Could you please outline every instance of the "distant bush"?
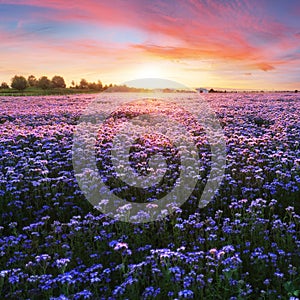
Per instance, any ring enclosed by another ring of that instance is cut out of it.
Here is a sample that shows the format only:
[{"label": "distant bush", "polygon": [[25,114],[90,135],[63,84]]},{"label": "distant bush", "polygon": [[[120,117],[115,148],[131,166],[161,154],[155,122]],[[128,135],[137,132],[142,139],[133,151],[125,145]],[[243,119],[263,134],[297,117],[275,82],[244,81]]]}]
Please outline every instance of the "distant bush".
[{"label": "distant bush", "polygon": [[94,83],[88,83],[88,88],[90,89],[97,90],[101,91],[103,87],[102,88],[102,83],[99,79],[97,83],[93,82]]},{"label": "distant bush", "polygon": [[0,88],[1,89],[8,89],[9,87],[9,86],[6,82],[2,82]]},{"label": "distant bush", "polygon": [[34,75],[30,75],[27,80],[30,87],[35,87],[37,84],[37,80],[35,76]]},{"label": "distant bush", "polygon": [[11,87],[20,91],[21,91],[25,90],[28,85],[26,78],[22,76],[15,75],[12,79]]},{"label": "distant bush", "polygon": [[51,83],[53,88],[65,88],[66,86],[64,78],[60,76],[56,75],[52,78]]},{"label": "distant bush", "polygon": [[86,79],[81,79],[79,86],[80,89],[88,89],[89,88],[89,84]]},{"label": "distant bush", "polygon": [[37,88],[38,87],[42,89],[49,89],[51,86],[51,82],[48,78],[47,76],[43,76],[38,80],[37,84]]}]

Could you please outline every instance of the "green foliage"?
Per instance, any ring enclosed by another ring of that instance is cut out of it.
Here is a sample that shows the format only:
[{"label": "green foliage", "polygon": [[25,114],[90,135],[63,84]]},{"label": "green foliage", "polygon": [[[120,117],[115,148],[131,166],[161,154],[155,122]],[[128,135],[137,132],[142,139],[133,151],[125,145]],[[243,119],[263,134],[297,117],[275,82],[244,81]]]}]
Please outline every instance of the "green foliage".
[{"label": "green foliage", "polygon": [[52,78],[51,83],[53,88],[65,88],[66,86],[64,78],[60,76],[56,75]]},{"label": "green foliage", "polygon": [[43,76],[38,80],[37,84],[37,88],[38,87],[42,89],[49,89],[51,86],[51,82],[48,78],[47,76]]},{"label": "green foliage", "polygon": [[85,79],[81,79],[80,84],[75,86],[75,84],[73,80],[71,85],[77,89],[83,89],[88,90],[101,91],[105,89],[105,87],[103,87],[102,83],[99,79],[96,84],[96,82],[89,82]]},{"label": "green foliage", "polygon": [[293,297],[299,297],[300,295],[300,289],[298,285],[298,288],[296,288],[295,283],[291,281],[288,281],[283,284],[285,290],[287,291],[288,295],[288,296]]},{"label": "green foliage", "polygon": [[12,79],[11,87],[20,91],[21,91],[25,90],[28,85],[26,78],[22,76],[15,75]]},{"label": "green foliage", "polygon": [[102,83],[99,79],[97,83],[93,82],[94,83],[88,83],[88,88],[90,89],[97,90],[101,91],[103,87],[102,88]]},{"label": "green foliage", "polygon": [[[23,95],[26,88],[26,94],[31,95],[51,95],[58,94],[62,95],[78,93],[92,93],[105,91],[110,92],[149,92],[149,89],[129,87],[125,85],[115,85],[111,84],[107,85],[103,85],[99,79],[97,82],[90,82],[83,78],[80,81],[79,86],[73,79],[69,88],[66,87],[65,79],[62,76],[56,75],[50,80],[47,76],[42,76],[38,79],[33,75],[29,75],[26,81],[25,77],[16,75],[12,79],[11,90],[8,84],[4,81],[0,86],[0,95],[16,96]],[[163,92],[170,92],[167,88]]]},{"label": "green foliage", "polygon": [[5,82],[2,82],[0,88],[1,89],[9,89],[9,85]]},{"label": "green foliage", "polygon": [[81,79],[79,86],[79,88],[84,89],[88,89],[89,87],[89,85],[86,79]]},{"label": "green foliage", "polygon": [[30,87],[35,87],[37,84],[37,80],[35,76],[34,75],[30,75],[27,80]]}]

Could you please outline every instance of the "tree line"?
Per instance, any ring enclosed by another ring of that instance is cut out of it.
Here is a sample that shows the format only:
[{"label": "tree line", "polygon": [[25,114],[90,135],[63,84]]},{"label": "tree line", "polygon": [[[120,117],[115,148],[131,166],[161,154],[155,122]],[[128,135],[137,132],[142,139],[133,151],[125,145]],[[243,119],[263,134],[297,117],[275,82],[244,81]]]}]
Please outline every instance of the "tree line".
[{"label": "tree line", "polygon": [[[2,82],[0,86],[0,90],[13,89],[17,90],[22,92],[28,88],[34,89],[38,89],[54,91],[56,89],[66,89],[66,84],[64,78],[61,76],[55,75],[51,80],[47,76],[43,76],[38,79],[33,75],[28,76],[28,78],[19,75],[15,75],[11,80],[10,87],[6,82]],[[79,84],[76,84],[74,80],[72,80],[69,90],[78,90],[78,92],[85,91],[90,92],[97,91],[95,92],[107,90],[109,92],[149,92],[150,89],[129,87],[125,85],[116,85],[111,84],[103,86],[102,82],[99,80],[96,82],[89,82],[84,78],[80,80]]]},{"label": "tree line", "polygon": [[[11,84],[9,85],[5,82],[1,82],[0,89],[11,89],[9,88],[15,89],[19,91],[23,91],[29,87],[33,88],[37,88],[45,90],[50,89],[66,89],[66,84],[64,79],[62,76],[56,75],[51,79],[46,76],[42,76],[38,79],[33,75],[28,76],[28,78],[19,75],[15,75],[11,80]],[[89,82],[85,79],[81,79],[80,83],[76,85],[73,80],[70,87],[72,89],[78,89],[89,90],[102,91],[108,88],[112,87],[112,84],[103,86],[101,81],[99,80],[96,82]]]}]

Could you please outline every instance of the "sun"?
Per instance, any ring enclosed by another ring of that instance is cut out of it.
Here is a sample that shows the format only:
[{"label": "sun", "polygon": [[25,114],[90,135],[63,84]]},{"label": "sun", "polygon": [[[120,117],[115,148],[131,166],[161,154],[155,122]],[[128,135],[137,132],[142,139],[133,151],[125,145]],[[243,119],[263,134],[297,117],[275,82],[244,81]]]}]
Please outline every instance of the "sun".
[{"label": "sun", "polygon": [[162,67],[157,64],[149,64],[151,63],[142,65],[136,69],[136,75],[135,73],[136,78],[163,78],[164,74]]}]

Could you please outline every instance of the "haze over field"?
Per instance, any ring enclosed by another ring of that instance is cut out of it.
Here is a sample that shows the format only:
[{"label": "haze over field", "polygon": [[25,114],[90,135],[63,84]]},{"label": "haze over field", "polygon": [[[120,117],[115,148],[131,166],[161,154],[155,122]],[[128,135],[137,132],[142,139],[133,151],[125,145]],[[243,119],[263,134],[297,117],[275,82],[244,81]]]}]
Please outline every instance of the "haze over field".
[{"label": "haze over field", "polygon": [[73,79],[78,82],[83,78],[92,81],[100,80],[106,83],[119,83],[137,78],[156,77],[174,80],[191,87],[210,87],[252,89],[299,89],[300,85],[300,5],[298,0],[280,1],[263,0],[205,1],[186,0],[188,1],[136,0],[123,1],[119,0],[106,1],[86,0],[88,1],[36,0],[1,0],[0,5],[0,60],[1,64],[0,81],[8,81],[16,74],[27,76],[34,74],[38,77],[46,74],[50,77],[60,73],[69,85]]}]

